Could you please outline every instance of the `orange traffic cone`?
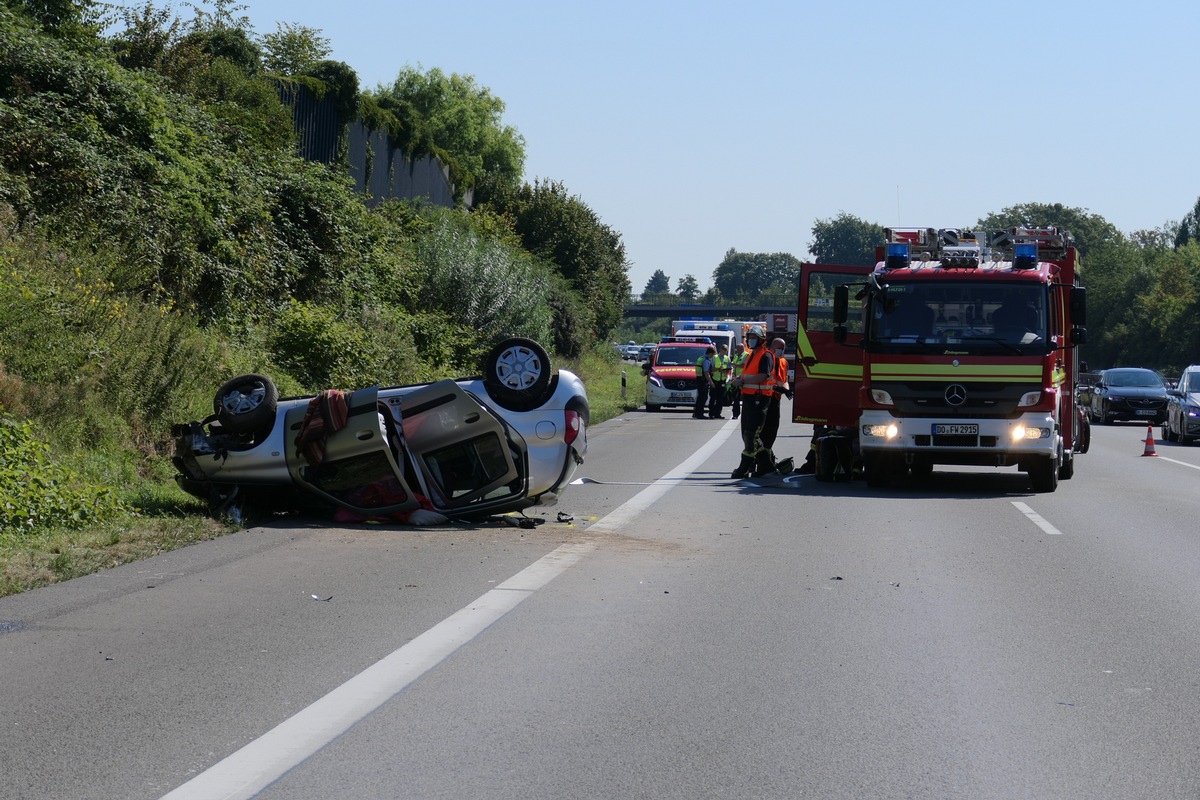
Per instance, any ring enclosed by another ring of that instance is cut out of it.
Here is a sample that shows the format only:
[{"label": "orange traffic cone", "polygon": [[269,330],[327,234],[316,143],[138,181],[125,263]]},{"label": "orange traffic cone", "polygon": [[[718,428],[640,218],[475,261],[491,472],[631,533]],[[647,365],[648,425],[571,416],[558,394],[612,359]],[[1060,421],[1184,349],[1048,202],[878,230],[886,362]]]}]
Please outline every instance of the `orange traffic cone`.
[{"label": "orange traffic cone", "polygon": [[1155,449],[1155,443],[1152,425],[1148,425],[1144,451],[1142,455],[1144,457],[1150,456],[1153,457],[1157,456]]}]

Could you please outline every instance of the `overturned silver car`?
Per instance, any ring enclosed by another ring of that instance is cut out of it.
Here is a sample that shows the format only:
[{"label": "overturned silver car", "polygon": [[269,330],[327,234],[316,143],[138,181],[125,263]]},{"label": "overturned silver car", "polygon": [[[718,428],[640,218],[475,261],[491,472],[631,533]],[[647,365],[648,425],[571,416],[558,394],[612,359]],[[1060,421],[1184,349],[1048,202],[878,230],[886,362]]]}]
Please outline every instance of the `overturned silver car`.
[{"label": "overturned silver car", "polygon": [[406,513],[422,508],[453,518],[472,518],[554,503],[586,455],[589,406],[582,380],[565,369],[552,374],[546,350],[529,339],[510,338],[496,345],[484,360],[484,376],[397,387],[367,387],[351,392],[325,391],[316,396],[280,399],[275,384],[264,375],[243,375],[228,382],[217,391],[211,417],[174,426],[176,481],[187,492],[207,502],[215,515],[228,513],[245,505],[286,509],[296,492],[366,518],[403,518]]}]

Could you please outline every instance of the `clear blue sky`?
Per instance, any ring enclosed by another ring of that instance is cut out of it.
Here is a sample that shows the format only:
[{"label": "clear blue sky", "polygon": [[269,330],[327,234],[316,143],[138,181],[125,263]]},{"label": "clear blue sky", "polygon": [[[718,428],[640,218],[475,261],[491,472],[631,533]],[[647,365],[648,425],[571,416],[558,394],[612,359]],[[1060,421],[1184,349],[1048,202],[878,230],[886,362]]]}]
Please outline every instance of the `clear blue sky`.
[{"label": "clear blue sky", "polygon": [[982,216],[1022,202],[1062,203],[1101,215],[1126,233],[1182,219],[1200,196],[1200,109],[1195,52],[1200,43],[1200,4],[1193,0],[1136,3],[1011,0],[1005,3],[915,2],[613,1],[427,2],[248,0],[246,11],[260,35],[285,22],[317,28],[331,41],[332,57],[354,67],[364,88],[390,83],[405,64],[472,75],[506,103],[505,121],[527,140],[526,179],[558,179],[624,238],[635,293],[658,268],[675,281],[691,273],[705,290],[726,251],[788,252],[805,259],[814,221],[847,212],[879,225],[970,226]]}]

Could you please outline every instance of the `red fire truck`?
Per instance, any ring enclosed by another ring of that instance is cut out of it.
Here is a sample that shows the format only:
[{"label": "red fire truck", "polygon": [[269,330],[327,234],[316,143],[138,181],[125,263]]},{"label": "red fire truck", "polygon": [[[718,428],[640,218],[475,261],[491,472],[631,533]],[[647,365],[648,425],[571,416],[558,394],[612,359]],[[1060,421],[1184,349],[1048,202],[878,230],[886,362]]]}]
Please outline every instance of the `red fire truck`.
[{"label": "red fire truck", "polygon": [[887,229],[874,267],[803,264],[800,283],[797,367],[792,421],[818,425],[816,435],[834,437],[859,458],[869,486],[885,486],[902,474],[929,475],[935,465],[1014,466],[1029,474],[1034,491],[1051,492],[1074,473],[1074,455],[1086,451],[1090,432],[1074,398],[1079,346],[1086,342],[1086,290],[1078,284],[1080,265],[1070,233],[1054,228],[1015,228],[987,235],[964,229]]}]

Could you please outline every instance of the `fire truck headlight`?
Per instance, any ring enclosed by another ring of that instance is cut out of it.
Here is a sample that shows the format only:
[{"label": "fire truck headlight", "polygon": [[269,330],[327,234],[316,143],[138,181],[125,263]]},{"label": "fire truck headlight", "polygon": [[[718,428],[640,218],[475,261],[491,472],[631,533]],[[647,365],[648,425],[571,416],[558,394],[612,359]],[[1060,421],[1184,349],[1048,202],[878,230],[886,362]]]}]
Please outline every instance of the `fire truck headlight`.
[{"label": "fire truck headlight", "polygon": [[663,388],[663,382],[657,375],[651,374],[648,377],[648,382],[656,387]]},{"label": "fire truck headlight", "polygon": [[884,425],[864,425],[862,428],[862,434],[866,436],[890,439],[895,439],[899,434],[898,426],[893,423]]},{"label": "fire truck headlight", "polygon": [[1011,435],[1014,443],[1023,440],[1036,440],[1049,438],[1051,434],[1051,429],[1034,427],[1027,428],[1023,425],[1018,425],[1013,428]]},{"label": "fire truck headlight", "polygon": [[1036,405],[1041,399],[1041,391],[1026,392],[1020,399],[1018,403],[1018,407],[1028,407]]},{"label": "fire truck headlight", "polygon": [[880,389],[872,389],[870,393],[872,401],[879,405],[888,406],[893,406],[894,402],[890,395],[887,391]]}]

